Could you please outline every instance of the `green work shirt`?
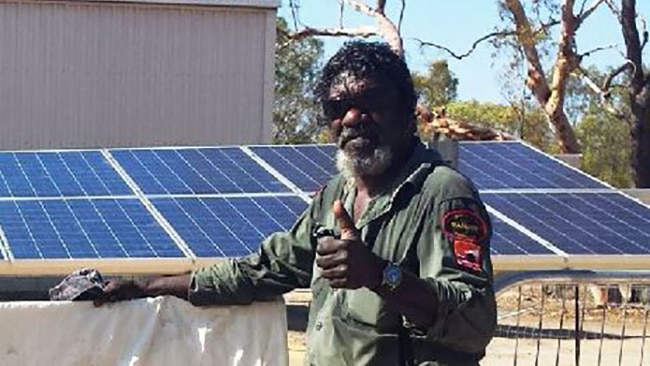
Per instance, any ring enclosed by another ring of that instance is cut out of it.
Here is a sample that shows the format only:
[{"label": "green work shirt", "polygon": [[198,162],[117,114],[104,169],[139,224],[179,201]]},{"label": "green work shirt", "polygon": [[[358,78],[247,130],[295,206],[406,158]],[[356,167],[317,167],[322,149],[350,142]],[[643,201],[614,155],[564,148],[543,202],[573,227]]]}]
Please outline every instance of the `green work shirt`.
[{"label": "green work shirt", "polygon": [[307,334],[306,364],[324,366],[349,365],[477,365],[493,334],[496,323],[496,310],[492,281],[492,268],[489,256],[490,223],[489,218],[476,190],[468,179],[443,164],[440,155],[418,143],[411,156],[387,192],[372,199],[356,224],[364,241],[376,255],[395,263],[426,281],[438,301],[432,324],[410,326],[409,319],[387,308],[386,303],[378,294],[366,288],[351,290],[331,288],[315,263],[316,240],[313,234],[318,226],[336,230],[336,224],[331,210],[334,200],[341,200],[351,214],[356,192],[355,185],[338,174],[317,195],[289,232],[275,233],[266,239],[257,253],[247,257],[229,260],[193,271],[188,299],[195,305],[224,304],[242,304],[274,298],[293,289],[311,287],[312,297]]}]

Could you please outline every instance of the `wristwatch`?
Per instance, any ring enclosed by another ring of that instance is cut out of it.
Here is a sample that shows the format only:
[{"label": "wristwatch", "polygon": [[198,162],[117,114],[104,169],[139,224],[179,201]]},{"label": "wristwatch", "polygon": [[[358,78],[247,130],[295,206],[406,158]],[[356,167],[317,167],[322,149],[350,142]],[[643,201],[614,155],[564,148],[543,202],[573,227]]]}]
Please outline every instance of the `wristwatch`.
[{"label": "wristwatch", "polygon": [[389,289],[392,292],[401,284],[403,276],[402,270],[400,266],[396,264],[388,261],[382,272],[383,279],[382,280],[382,285]]}]

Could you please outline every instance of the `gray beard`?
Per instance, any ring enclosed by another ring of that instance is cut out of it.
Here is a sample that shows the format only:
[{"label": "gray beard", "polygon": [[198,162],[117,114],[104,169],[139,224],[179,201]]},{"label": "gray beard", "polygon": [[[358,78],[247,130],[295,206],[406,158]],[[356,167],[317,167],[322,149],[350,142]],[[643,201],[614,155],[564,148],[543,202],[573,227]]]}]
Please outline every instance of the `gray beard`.
[{"label": "gray beard", "polygon": [[390,166],[392,162],[393,156],[391,148],[387,146],[380,146],[373,150],[372,155],[360,156],[350,156],[341,149],[337,150],[336,163],[339,172],[347,179],[349,179],[361,176],[371,176],[378,175],[385,172]]}]

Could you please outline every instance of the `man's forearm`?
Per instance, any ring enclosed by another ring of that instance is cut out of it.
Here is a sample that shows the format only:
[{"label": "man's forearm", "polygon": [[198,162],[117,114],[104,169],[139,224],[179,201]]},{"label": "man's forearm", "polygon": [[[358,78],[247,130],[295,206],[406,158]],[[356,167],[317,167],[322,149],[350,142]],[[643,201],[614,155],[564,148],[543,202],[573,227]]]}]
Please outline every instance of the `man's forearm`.
[{"label": "man's forearm", "polygon": [[147,296],[152,297],[166,295],[172,295],[188,301],[188,291],[191,280],[191,274],[181,274],[183,275],[178,275],[158,277],[147,281],[143,284],[143,290]]}]

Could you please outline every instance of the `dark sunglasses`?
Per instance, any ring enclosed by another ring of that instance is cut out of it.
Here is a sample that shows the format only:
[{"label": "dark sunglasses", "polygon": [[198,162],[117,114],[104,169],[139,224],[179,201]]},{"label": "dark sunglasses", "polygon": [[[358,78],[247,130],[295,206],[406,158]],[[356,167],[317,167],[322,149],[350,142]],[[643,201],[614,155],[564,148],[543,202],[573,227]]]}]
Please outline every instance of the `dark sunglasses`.
[{"label": "dark sunglasses", "polygon": [[343,118],[348,111],[352,108],[358,108],[362,113],[379,112],[385,111],[390,106],[387,96],[376,93],[368,93],[350,98],[337,98],[329,99],[323,102],[323,111],[326,118],[330,121]]}]

